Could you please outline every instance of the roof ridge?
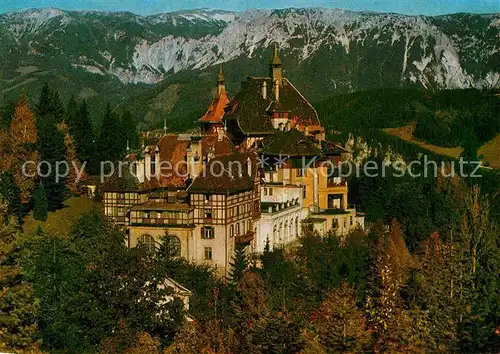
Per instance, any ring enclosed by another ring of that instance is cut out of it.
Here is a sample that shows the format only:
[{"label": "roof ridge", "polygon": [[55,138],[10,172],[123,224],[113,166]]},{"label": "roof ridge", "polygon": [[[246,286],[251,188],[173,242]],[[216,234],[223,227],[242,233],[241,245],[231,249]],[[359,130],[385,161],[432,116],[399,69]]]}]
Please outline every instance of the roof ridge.
[{"label": "roof ridge", "polygon": [[313,110],[315,113],[318,120],[318,122],[321,126],[321,120],[320,122],[319,116],[316,109],[314,107],[305,97],[288,79],[289,78],[284,77],[283,79],[285,79],[291,86],[301,97]]}]

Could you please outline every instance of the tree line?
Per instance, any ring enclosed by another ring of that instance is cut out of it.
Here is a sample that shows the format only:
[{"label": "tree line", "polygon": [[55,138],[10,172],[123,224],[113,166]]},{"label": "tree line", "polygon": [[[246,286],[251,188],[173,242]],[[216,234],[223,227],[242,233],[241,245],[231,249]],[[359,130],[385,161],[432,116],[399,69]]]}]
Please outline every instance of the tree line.
[{"label": "tree line", "polygon": [[[134,117],[126,111],[119,115],[111,110],[109,104],[104,112],[100,128],[95,130],[90,119],[89,108],[85,100],[79,102],[72,96],[64,107],[57,91],[45,84],[36,105],[31,110],[25,92],[21,93],[20,99],[15,106],[6,104],[0,114],[0,187],[3,194],[10,202],[10,207],[20,217],[28,211],[33,209],[35,218],[45,221],[48,211],[53,211],[62,207],[65,199],[79,192],[73,162],[79,167],[85,166],[86,175],[99,174],[100,161],[119,161],[125,156],[127,143],[132,149],[139,146],[139,138]],[[70,166],[68,176],[56,178],[56,162],[66,161]],[[28,165],[24,174],[23,166],[26,161],[34,161]]]},{"label": "tree line", "polygon": [[[171,257],[167,242],[162,242],[154,253],[141,246],[130,249],[125,246],[124,233],[94,210],[82,215],[68,237],[49,234],[40,229],[30,235],[22,235],[17,228],[16,219],[5,212],[0,214],[1,266],[0,331],[4,348],[79,353],[318,353],[359,352],[423,353],[428,352],[493,352],[499,349],[500,287],[498,276],[500,272],[499,231],[497,222],[490,217],[488,202],[478,189],[455,183],[448,186],[446,192],[456,205],[457,220],[447,229],[425,229],[427,235],[408,246],[410,229],[393,218],[388,229],[382,220],[373,223],[367,231],[357,230],[341,237],[331,233],[321,237],[306,223],[298,243],[288,248],[269,249],[269,242],[262,255],[252,255],[242,243],[236,246],[228,279],[221,279],[213,268]],[[179,301],[161,302],[172,291],[158,286],[167,275],[193,291],[188,315]],[[3,197],[0,210],[8,210],[8,204]]]}]

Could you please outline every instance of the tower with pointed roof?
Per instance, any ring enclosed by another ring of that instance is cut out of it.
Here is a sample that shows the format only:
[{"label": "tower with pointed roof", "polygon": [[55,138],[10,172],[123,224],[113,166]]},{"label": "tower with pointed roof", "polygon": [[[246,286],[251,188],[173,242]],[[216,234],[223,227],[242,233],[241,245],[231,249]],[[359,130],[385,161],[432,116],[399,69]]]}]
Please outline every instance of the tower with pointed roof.
[{"label": "tower with pointed roof", "polygon": [[279,56],[278,46],[276,42],[275,44],[274,49],[274,54],[271,60],[270,67],[270,76],[273,80],[273,87],[277,81],[280,87],[283,85],[283,69],[281,60]]},{"label": "tower with pointed roof", "polygon": [[220,97],[223,92],[225,92],[225,79],[222,64],[220,66],[219,74],[218,72],[217,89],[217,97]]},{"label": "tower with pointed roof", "polygon": [[205,115],[200,119],[201,131],[204,133],[209,133],[224,132],[224,125],[223,118],[225,113],[224,109],[229,101],[226,91],[225,84],[225,77],[222,65],[221,64],[217,78],[216,94],[209,106],[209,107]]}]

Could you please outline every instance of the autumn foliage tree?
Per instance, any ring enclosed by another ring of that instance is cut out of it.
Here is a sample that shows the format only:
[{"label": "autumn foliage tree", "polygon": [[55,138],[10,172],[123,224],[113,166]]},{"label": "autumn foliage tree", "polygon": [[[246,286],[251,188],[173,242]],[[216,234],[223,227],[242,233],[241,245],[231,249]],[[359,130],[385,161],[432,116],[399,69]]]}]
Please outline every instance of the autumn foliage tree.
[{"label": "autumn foliage tree", "polygon": [[332,290],[318,308],[311,316],[311,329],[306,331],[304,335],[306,342],[305,353],[319,353],[362,352],[367,350],[370,340],[364,315],[363,310],[358,307],[356,301],[356,294],[353,288],[344,281],[339,288]]},{"label": "autumn foliage tree", "polygon": [[[11,171],[13,177],[20,190],[21,203],[27,203],[30,201],[32,193],[36,186],[37,176],[37,167],[39,160],[39,155],[35,148],[38,141],[38,137],[35,114],[29,108],[26,96],[24,92],[22,92],[11,122],[10,129],[7,133],[3,133],[5,138],[1,139],[4,143],[0,145],[0,170],[5,171]],[[24,170],[23,165],[27,163]]]}]

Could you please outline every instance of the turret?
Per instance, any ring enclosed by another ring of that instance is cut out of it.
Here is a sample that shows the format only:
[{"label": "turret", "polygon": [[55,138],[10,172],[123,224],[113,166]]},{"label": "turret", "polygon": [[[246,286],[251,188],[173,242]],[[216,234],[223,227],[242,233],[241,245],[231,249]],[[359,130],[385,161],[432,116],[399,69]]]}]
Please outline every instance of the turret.
[{"label": "turret", "polygon": [[274,49],[274,54],[270,64],[270,76],[273,80],[273,84],[277,81],[280,88],[283,84],[283,71],[281,59],[279,58],[278,47],[276,43]]},{"label": "turret", "polygon": [[224,93],[225,89],[225,79],[223,69],[221,64],[219,74],[218,73],[217,87],[217,97],[220,97],[223,91]]},{"label": "turret", "polygon": [[187,164],[188,172],[189,176],[193,179],[197,177],[200,174],[202,166],[202,151],[201,136],[191,136],[191,142],[188,148],[187,153]]}]

